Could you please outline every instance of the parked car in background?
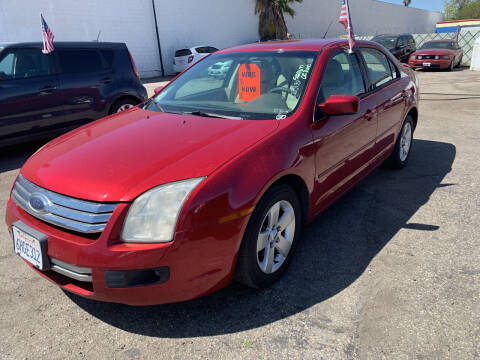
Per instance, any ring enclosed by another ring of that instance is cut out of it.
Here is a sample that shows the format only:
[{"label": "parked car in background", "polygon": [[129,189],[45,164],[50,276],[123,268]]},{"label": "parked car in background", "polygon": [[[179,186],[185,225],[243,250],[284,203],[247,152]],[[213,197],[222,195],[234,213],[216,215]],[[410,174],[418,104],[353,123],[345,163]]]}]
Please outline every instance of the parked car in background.
[{"label": "parked car in background", "polygon": [[463,51],[455,40],[436,40],[424,43],[418,50],[411,55],[408,62],[411,67],[415,69],[422,68],[431,69],[447,69],[451,71],[456,67],[460,67],[463,57]]},{"label": "parked car in background", "polygon": [[377,35],[371,40],[382,45],[388,49],[399,61],[408,61],[409,57],[416,49],[416,44],[414,39],[411,34],[403,34],[399,35]]},{"label": "parked car in background", "polygon": [[173,65],[175,73],[179,73],[183,71],[197,61],[206,56],[219,50],[216,47],[200,45],[202,46],[196,46],[188,49],[188,48],[176,50],[173,61]]},{"label": "parked car in background", "polygon": [[[86,298],[137,305],[155,304],[182,301],[205,295],[226,286],[234,279],[253,288],[267,287],[278,279],[286,269],[300,240],[302,226],[311,221],[334,201],[385,161],[393,168],[402,169],[408,162],[418,115],[417,79],[412,68],[400,66],[392,54],[374,42],[357,41],[352,55],[346,40],[301,40],[250,44],[220,51],[199,62],[168,84],[142,105],[100,120],[57,138],[35,153],[21,168],[7,204],[6,221],[15,251],[39,274],[67,290]],[[229,62],[229,68],[223,80],[211,81],[208,72],[212,65]]]},{"label": "parked car in background", "polygon": [[219,62],[212,65],[208,68],[208,74],[210,77],[219,78],[224,78],[226,74],[229,69],[232,62],[230,61],[227,61],[223,62]]},{"label": "parked car in background", "polygon": [[17,43],[0,46],[0,146],[46,137],[51,137],[107,115],[126,109],[146,100],[148,94],[139,79],[137,70],[125,43],[79,42],[55,42],[55,50],[49,54],[42,54],[42,43]]}]

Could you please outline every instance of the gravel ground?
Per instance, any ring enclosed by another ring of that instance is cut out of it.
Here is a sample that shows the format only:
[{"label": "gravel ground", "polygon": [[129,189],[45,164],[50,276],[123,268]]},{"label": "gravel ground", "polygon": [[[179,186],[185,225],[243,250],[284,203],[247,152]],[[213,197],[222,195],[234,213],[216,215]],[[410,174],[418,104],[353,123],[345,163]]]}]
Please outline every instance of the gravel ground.
[{"label": "gravel ground", "polygon": [[[0,359],[148,359],[190,359],[194,358],[247,359],[480,359],[480,249],[479,245],[480,203],[479,189],[480,177],[480,73],[463,70],[453,72],[417,72],[421,82],[421,98],[420,117],[409,165],[402,171],[379,169],[330,208],[305,230],[295,260],[284,278],[269,289],[255,292],[235,285],[210,296],[185,303],[140,308],[90,301],[67,294],[29,269],[13,252],[12,243],[5,225],[0,226]],[[0,150],[0,218],[4,218],[5,207],[10,188],[19,168],[39,144]],[[157,84],[148,84],[150,94]]]}]

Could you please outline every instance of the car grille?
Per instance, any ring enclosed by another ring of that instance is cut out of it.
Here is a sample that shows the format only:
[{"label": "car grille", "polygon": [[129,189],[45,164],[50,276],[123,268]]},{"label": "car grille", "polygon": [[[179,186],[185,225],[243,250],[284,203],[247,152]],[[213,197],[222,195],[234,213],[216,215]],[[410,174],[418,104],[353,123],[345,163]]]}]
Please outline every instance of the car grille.
[{"label": "car grille", "polygon": [[436,56],[439,57],[440,57],[439,55],[421,55],[416,57],[418,58],[416,59],[422,59],[431,60],[435,59]]},{"label": "car grille", "polygon": [[48,223],[67,229],[83,233],[99,233],[103,231],[117,204],[107,203],[101,203],[81,200],[56,193],[40,187],[27,180],[21,175],[19,175],[12,191],[12,198],[21,208],[33,216]]}]

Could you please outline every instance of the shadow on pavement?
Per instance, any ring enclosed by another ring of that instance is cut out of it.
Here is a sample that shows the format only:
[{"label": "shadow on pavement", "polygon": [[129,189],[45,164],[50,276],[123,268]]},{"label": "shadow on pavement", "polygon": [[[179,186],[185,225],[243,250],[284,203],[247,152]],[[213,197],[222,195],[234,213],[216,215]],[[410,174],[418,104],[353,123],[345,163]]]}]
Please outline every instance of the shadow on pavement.
[{"label": "shadow on pavement", "polygon": [[394,171],[381,168],[367,178],[326,211],[304,231],[296,256],[285,276],[270,288],[263,290],[251,290],[235,284],[206,297],[182,303],[143,307],[132,307],[124,305],[96,302],[69,294],[69,298],[90,314],[111,325],[129,332],[150,336],[168,338],[206,336],[237,332],[259,327],[285,318],[302,311],[339,293],[359,278],[373,259],[401,228],[408,228],[419,232],[419,242],[423,231],[442,231],[441,224],[429,224],[409,223],[410,219],[420,207],[427,203],[431,195],[450,171],[456,155],[456,148],[451,144],[416,139],[409,165],[403,171]]},{"label": "shadow on pavement", "polygon": [[36,151],[49,140],[39,141],[35,142],[16,145],[0,148],[0,173],[1,173],[21,168],[27,159]]}]

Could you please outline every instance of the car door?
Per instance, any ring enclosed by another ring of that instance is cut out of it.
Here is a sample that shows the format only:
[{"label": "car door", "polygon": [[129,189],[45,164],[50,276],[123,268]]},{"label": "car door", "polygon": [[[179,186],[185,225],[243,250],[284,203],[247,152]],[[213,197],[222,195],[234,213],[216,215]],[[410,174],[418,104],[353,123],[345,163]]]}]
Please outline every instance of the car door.
[{"label": "car door", "polygon": [[106,63],[98,49],[92,48],[58,48],[57,52],[57,65],[59,69],[59,85],[65,108],[66,122],[69,126],[77,126],[100,118],[108,114],[107,103],[106,99],[111,89],[110,88],[114,82],[112,69]]},{"label": "car door", "polygon": [[405,91],[409,82],[408,76],[402,77],[397,65],[384,53],[378,49],[369,47],[361,47],[359,51],[363,59],[367,72],[369,83],[368,85],[371,92],[371,100],[377,114],[378,122],[374,157],[380,154],[395,143],[395,138],[398,128],[403,120],[404,116],[407,95]]},{"label": "car door", "polygon": [[40,48],[8,48],[3,51],[0,56],[0,143],[6,143],[16,138],[23,137],[27,138],[55,127],[63,121],[64,117],[62,104],[58,95],[58,78],[53,73],[52,55],[42,53]]},{"label": "car door", "polygon": [[[361,171],[365,164],[369,162],[372,156],[377,126],[375,113],[371,107],[371,103],[366,92],[364,76],[362,74],[362,69],[357,53],[350,54],[345,50],[338,51],[337,49],[328,62],[318,91],[315,121],[312,128],[316,155],[316,185],[317,190],[316,207],[321,206],[322,202],[338,190],[357,174]],[[327,100],[332,95],[354,95],[360,98],[359,111],[355,114],[332,116],[325,116],[317,106]]]}]

